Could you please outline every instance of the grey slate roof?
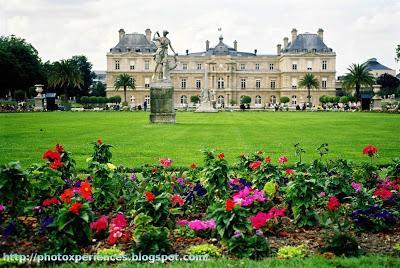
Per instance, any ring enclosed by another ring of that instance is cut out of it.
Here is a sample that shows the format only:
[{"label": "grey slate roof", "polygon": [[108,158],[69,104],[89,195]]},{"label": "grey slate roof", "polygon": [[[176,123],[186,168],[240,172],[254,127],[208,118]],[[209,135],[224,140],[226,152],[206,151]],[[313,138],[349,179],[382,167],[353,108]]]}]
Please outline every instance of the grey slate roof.
[{"label": "grey slate roof", "polygon": [[334,51],[331,48],[327,47],[325,43],[323,41],[317,34],[305,33],[303,34],[299,34],[292,44],[292,42],[288,43],[288,44],[287,48],[282,50],[283,53],[290,52],[330,52]]},{"label": "grey slate roof", "polygon": [[379,63],[376,58],[372,58],[368,60],[363,64],[366,64],[367,69],[370,70],[391,70],[391,69]]},{"label": "grey slate roof", "polygon": [[256,56],[256,54],[247,52],[239,52],[233,48],[223,43],[223,38],[221,35],[219,38],[219,42],[215,47],[211,48],[210,47],[207,51],[201,52],[189,53],[189,56],[209,56],[213,55],[220,56],[224,56],[228,55],[235,56]]},{"label": "grey slate roof", "polygon": [[149,42],[144,34],[134,33],[132,34],[125,34],[125,35],[118,43],[115,47],[110,49],[110,52],[114,53],[129,52],[131,51],[136,52],[143,52],[152,53],[156,51],[156,46],[153,42]]}]

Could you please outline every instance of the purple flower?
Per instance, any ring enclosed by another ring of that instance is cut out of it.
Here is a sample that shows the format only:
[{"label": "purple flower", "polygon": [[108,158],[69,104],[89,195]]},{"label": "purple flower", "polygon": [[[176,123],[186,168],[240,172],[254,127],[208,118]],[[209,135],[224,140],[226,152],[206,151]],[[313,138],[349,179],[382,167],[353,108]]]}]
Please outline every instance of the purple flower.
[{"label": "purple flower", "polygon": [[319,197],[325,197],[326,195],[326,193],[325,192],[321,192],[319,195]]},{"label": "purple flower", "polygon": [[242,233],[240,231],[236,230],[234,233],[233,237],[238,238],[242,236]]},{"label": "purple flower", "polygon": [[351,185],[355,190],[356,192],[360,192],[361,190],[362,184],[360,183],[352,182]]},{"label": "purple flower", "polygon": [[134,174],[133,173],[130,177],[130,180],[135,181],[137,178],[138,177]]},{"label": "purple flower", "polygon": [[264,237],[264,235],[261,229],[257,229],[256,231],[256,235],[262,237]]},{"label": "purple flower", "polygon": [[181,186],[185,186],[185,182],[184,179],[179,177],[178,179],[177,177],[177,181]]}]

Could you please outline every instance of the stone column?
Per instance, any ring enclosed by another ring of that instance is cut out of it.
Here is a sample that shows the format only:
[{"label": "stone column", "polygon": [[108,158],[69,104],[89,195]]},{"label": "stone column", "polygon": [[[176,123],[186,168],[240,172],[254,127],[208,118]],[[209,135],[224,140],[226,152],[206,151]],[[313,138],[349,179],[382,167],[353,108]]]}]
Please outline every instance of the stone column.
[{"label": "stone column", "polygon": [[381,89],[381,85],[373,85],[373,91],[375,95],[373,96],[372,101],[373,101],[372,108],[373,111],[380,111],[382,110],[382,106],[381,104],[382,98],[378,95]]}]

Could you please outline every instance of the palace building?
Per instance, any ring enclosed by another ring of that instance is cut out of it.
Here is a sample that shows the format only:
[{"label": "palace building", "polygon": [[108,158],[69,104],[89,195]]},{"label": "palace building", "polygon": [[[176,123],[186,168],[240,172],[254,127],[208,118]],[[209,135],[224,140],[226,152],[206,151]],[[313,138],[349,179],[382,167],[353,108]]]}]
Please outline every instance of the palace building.
[{"label": "palace building", "polygon": [[[251,107],[265,107],[279,102],[280,97],[285,96],[290,98],[289,106],[301,105],[307,102],[307,89],[298,87],[299,80],[307,73],[314,73],[320,84],[319,89],[311,89],[311,98],[313,105],[318,105],[320,95],[335,95],[336,53],[324,43],[323,37],[324,31],[319,29],[316,34],[310,33],[298,34],[295,28],[291,32],[291,39],[283,37],[283,45],[277,44],[276,54],[270,55],[258,54],[256,50],[252,52],[243,52],[238,50],[238,42],[234,41],[232,47],[226,44],[221,35],[216,45],[212,46],[208,40],[205,43],[205,50],[201,52],[191,53],[187,50],[185,54],[177,56],[178,64],[176,69],[171,72],[171,78],[174,86],[176,107],[190,105],[191,96],[199,95],[203,88],[209,89],[218,106],[225,106],[238,105],[242,96],[251,96]],[[133,101],[137,104],[142,104],[146,99],[149,104],[150,84],[154,68],[153,54],[157,47],[152,41],[152,32],[147,28],[144,34],[137,33],[127,34],[122,28],[119,32],[119,41],[107,54],[107,96],[123,96],[123,90],[116,91],[113,85],[117,75],[128,72],[136,81],[136,89],[127,89],[127,101]]]}]

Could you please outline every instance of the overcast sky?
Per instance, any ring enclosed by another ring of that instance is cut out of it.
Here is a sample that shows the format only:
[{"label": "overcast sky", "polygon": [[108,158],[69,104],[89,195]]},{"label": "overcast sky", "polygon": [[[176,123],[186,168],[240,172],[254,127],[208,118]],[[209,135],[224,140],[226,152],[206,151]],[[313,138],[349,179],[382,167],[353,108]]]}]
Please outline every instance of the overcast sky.
[{"label": "overcast sky", "polygon": [[282,39],[286,36],[290,37],[291,28],[297,28],[298,33],[308,32],[315,33],[318,28],[324,28],[324,42],[337,53],[337,75],[343,74],[350,63],[361,63],[374,56],[381,63],[399,72],[399,64],[395,62],[395,46],[400,43],[400,0],[287,0],[283,1],[257,0],[202,0],[196,1],[180,0],[159,1],[113,0],[0,0],[0,35],[14,35],[24,38],[38,50],[43,61],[53,61],[81,54],[86,55],[93,64],[94,70],[106,70],[106,52],[118,42],[118,31],[121,27],[128,33],[136,32],[143,33],[147,27],[153,31],[167,29],[171,32],[169,36],[176,51],[182,55],[187,48],[192,52],[205,50],[205,40],[210,40],[210,46],[216,45],[220,32],[216,29],[221,28],[225,43],[232,46],[235,38],[238,42],[238,50],[251,52],[258,48],[258,54],[276,54],[276,44],[283,43]]}]

